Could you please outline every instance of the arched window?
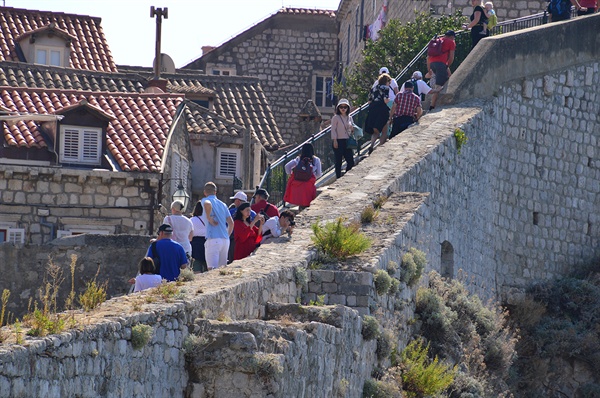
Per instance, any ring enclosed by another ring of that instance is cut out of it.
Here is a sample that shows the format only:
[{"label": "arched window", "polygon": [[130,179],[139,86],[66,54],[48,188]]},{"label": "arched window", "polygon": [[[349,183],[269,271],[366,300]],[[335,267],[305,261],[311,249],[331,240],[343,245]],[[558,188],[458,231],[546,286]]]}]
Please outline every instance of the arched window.
[{"label": "arched window", "polygon": [[444,241],[441,246],[441,276],[449,279],[453,278],[454,274],[454,250],[452,245],[449,241]]}]

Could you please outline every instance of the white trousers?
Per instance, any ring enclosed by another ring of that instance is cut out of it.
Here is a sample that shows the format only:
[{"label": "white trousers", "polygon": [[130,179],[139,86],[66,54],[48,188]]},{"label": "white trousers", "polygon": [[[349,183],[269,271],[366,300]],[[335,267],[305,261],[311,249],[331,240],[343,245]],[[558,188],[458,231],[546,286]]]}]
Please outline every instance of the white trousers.
[{"label": "white trousers", "polygon": [[229,238],[212,238],[206,240],[205,245],[205,257],[208,269],[215,269],[227,265],[227,261],[228,253],[230,242]]}]

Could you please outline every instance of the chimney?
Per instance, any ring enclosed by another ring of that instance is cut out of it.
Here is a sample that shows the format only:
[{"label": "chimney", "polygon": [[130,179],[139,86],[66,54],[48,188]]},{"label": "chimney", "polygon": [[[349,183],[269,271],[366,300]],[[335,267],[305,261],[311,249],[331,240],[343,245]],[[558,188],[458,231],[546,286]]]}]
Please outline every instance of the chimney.
[{"label": "chimney", "polygon": [[211,46],[203,46],[201,47],[202,51],[202,55],[204,55],[210,52],[216,48],[217,47]]}]

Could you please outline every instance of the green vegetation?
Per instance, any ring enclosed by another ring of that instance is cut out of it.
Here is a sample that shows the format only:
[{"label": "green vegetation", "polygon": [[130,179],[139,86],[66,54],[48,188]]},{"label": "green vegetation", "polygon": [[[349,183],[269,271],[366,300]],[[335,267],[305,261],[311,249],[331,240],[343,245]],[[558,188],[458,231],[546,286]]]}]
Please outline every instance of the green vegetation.
[{"label": "green vegetation", "polygon": [[426,257],[424,253],[414,248],[410,248],[409,252],[405,254],[402,258],[401,272],[400,279],[403,282],[412,287],[417,283],[421,276],[426,264]]},{"label": "green vegetation", "polygon": [[400,282],[399,280],[395,278],[391,278],[391,284],[389,288],[388,293],[389,295],[393,295],[397,293],[400,289]]},{"label": "green vegetation", "polygon": [[388,381],[384,381],[373,379],[369,379],[365,381],[363,387],[363,391],[362,398],[395,398],[400,396],[400,390],[396,382]]},{"label": "green vegetation", "polygon": [[[387,66],[394,77],[412,60],[434,35],[443,33],[450,29],[459,30],[466,19],[462,14],[462,10],[457,10],[452,16],[435,16],[425,13],[416,13],[414,22],[403,24],[398,20],[390,20],[380,32],[380,38],[376,41],[367,40],[362,61],[351,66],[344,71],[346,86],[336,83],[334,89],[339,98],[350,98],[354,104],[362,104],[367,101],[368,91],[377,77],[380,66]],[[417,66],[425,75],[424,65]]]},{"label": "green vegetation", "polygon": [[210,344],[209,340],[205,337],[200,335],[190,334],[185,339],[182,347],[186,358],[190,360],[194,358],[199,356],[204,349]]},{"label": "green vegetation", "polygon": [[456,141],[457,151],[458,155],[459,153],[460,155],[462,146],[465,145],[468,139],[465,132],[462,130],[458,128],[456,128],[454,132],[454,136]]},{"label": "green vegetation", "polygon": [[377,337],[377,345],[376,352],[378,359],[388,358],[391,354],[395,347],[395,343],[396,337],[393,332],[389,329],[383,329],[382,333]]},{"label": "green vegetation", "polygon": [[152,336],[153,332],[153,328],[151,326],[143,324],[139,324],[132,327],[131,334],[131,342],[134,349],[139,350],[143,348],[150,340]]},{"label": "green vegetation", "polygon": [[369,248],[371,244],[371,240],[360,232],[357,224],[353,224],[345,225],[345,219],[340,217],[334,222],[327,223],[323,226],[318,222],[312,225],[312,229],[314,234],[311,239],[320,253],[326,257],[341,260],[360,253]]},{"label": "green vegetation", "polygon": [[325,295],[317,295],[317,300],[310,300],[309,303],[310,306],[324,306],[325,304]]},{"label": "green vegetation", "polygon": [[164,280],[160,285],[153,289],[154,294],[160,297],[164,300],[169,301],[173,299],[179,292],[179,288],[175,282],[167,282]]},{"label": "green vegetation", "polygon": [[417,397],[434,396],[442,392],[453,383],[456,366],[454,367],[440,363],[437,356],[432,360],[427,357],[429,346],[423,346],[422,340],[413,340],[402,353],[401,358],[403,388],[408,398]]},{"label": "green vegetation", "polygon": [[429,276],[429,288],[422,288],[417,291],[416,309],[415,314],[421,322],[420,334],[428,342],[431,354],[454,364],[460,364],[460,368],[450,389],[458,396],[462,393],[470,392],[477,396],[500,396],[505,392],[509,369],[514,359],[516,339],[514,332],[507,326],[507,314],[496,307],[484,306],[478,296],[469,294],[464,286],[456,280],[447,281],[434,271]]},{"label": "green vegetation", "polygon": [[184,268],[186,269],[181,270],[179,277],[177,279],[182,282],[189,282],[194,280],[195,279],[195,275],[193,269],[189,268]]},{"label": "green vegetation", "polygon": [[522,300],[510,306],[511,319],[520,329],[521,338],[517,345],[519,355],[515,364],[514,378],[511,382],[514,392],[524,396],[550,396],[551,390],[562,389],[561,383],[566,382],[556,377],[550,385],[542,382],[555,375],[566,373],[562,368],[567,362],[581,367],[581,372],[594,375],[593,380],[587,384],[582,385],[577,392],[577,397],[591,397],[600,396],[600,331],[598,321],[600,317],[600,262],[593,266],[583,269],[580,275],[569,276],[559,280],[545,282],[530,286]]},{"label": "green vegetation", "polygon": [[378,210],[376,210],[373,206],[369,205],[362,210],[360,217],[361,223],[366,224],[370,223],[374,221],[378,214]]},{"label": "green vegetation", "polygon": [[84,293],[79,295],[79,301],[85,312],[90,311],[96,308],[105,301],[107,296],[106,292],[107,282],[98,285],[95,279],[94,280],[88,281]]},{"label": "green vegetation", "polygon": [[281,362],[282,355],[276,354],[272,354],[259,352],[252,355],[250,362],[250,366],[253,372],[260,376],[264,378],[272,377],[279,374],[283,372],[283,366]]},{"label": "green vegetation", "polygon": [[375,275],[374,280],[375,288],[378,295],[382,295],[387,294],[392,284],[392,280],[393,278],[389,275],[387,271],[382,270],[378,270]]},{"label": "green vegetation", "polygon": [[362,319],[362,335],[365,340],[371,340],[376,338],[380,335],[379,328],[379,323],[375,317],[366,315]]},{"label": "green vegetation", "polygon": [[304,291],[308,285],[309,280],[308,275],[308,273],[306,269],[302,267],[297,267],[295,268],[294,269],[294,276],[296,285],[301,287]]},{"label": "green vegetation", "polygon": [[389,261],[387,267],[387,271],[389,275],[393,277],[396,273],[398,270],[398,264],[394,261]]}]

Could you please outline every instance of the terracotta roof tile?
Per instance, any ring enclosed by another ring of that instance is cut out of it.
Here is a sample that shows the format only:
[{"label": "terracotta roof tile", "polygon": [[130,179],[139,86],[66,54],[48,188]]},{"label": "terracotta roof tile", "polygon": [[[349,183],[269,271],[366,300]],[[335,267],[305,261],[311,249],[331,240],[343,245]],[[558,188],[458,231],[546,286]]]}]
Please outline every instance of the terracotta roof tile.
[{"label": "terracotta roof tile", "polygon": [[[0,87],[0,107],[13,111],[46,114],[59,113],[67,107],[80,105],[82,101],[86,101],[89,107],[111,119],[108,124],[106,142],[108,150],[123,171],[155,172],[160,170],[163,152],[170,126],[173,122],[177,107],[184,99],[183,95],[165,94],[138,94],[66,91],[24,88]],[[19,122],[11,126],[4,124],[2,133],[8,145],[13,146],[43,148],[48,146],[38,127],[32,120],[27,122]],[[143,128],[149,125],[153,128]]]},{"label": "terracotta roof tile", "polygon": [[0,61],[19,61],[15,48],[15,43],[19,38],[23,38],[38,31],[54,27],[55,31],[74,37],[71,41],[70,68],[107,72],[117,72],[116,66],[112,58],[109,47],[102,30],[100,18],[65,13],[20,9],[8,7],[0,7]]},{"label": "terracotta roof tile", "polygon": [[335,18],[336,14],[336,10],[315,9],[297,8],[287,7],[283,7],[277,12],[282,14],[303,15],[320,15],[327,16],[331,18]]}]

